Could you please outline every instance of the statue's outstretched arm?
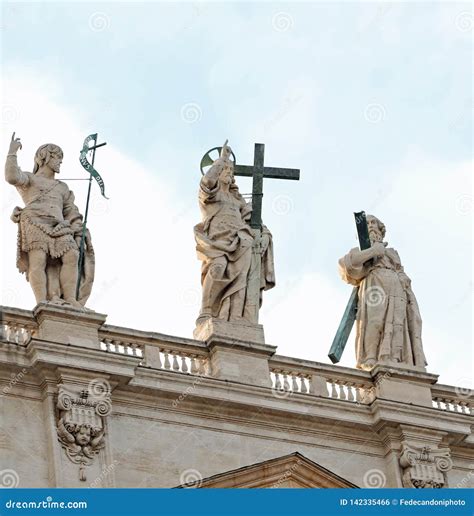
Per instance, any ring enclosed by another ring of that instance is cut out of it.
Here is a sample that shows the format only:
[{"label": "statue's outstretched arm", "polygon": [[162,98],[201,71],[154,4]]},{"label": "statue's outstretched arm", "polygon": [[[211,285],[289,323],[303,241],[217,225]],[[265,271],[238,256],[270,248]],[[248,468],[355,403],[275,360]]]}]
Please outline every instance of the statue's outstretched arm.
[{"label": "statue's outstretched arm", "polygon": [[204,176],[202,177],[201,181],[204,186],[209,189],[213,189],[216,185],[218,181],[220,174],[224,167],[225,162],[222,158],[218,158]]},{"label": "statue's outstretched arm", "polygon": [[22,148],[22,145],[19,138],[15,138],[15,134],[13,132],[8,153],[5,165],[5,178],[8,183],[17,186],[26,186],[29,182],[29,176],[24,171],[23,173],[17,163],[17,151]]}]

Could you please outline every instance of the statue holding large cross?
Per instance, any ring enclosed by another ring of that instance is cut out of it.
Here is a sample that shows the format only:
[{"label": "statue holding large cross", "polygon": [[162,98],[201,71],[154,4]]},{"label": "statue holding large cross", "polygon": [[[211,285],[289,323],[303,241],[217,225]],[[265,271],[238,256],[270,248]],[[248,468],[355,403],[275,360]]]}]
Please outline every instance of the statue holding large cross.
[{"label": "statue holding large cross", "polygon": [[[264,144],[255,144],[254,166],[236,165],[233,152],[226,142],[222,148],[216,148],[221,155],[214,161],[206,154],[201,165],[211,165],[210,169],[201,177],[199,196],[199,202],[203,220],[194,227],[198,258],[202,261],[202,304],[198,321],[214,318],[237,322],[241,321],[257,324],[259,311],[262,301],[262,292],[275,287],[275,276],[273,254],[272,236],[267,227],[263,225],[261,215],[264,177],[287,179],[299,179],[299,170],[264,167]],[[248,203],[241,194],[235,181],[235,175],[253,177],[252,201]]]},{"label": "statue holding large cross", "polygon": [[360,248],[354,248],[339,260],[339,268],[342,279],[355,287],[353,291],[330,350],[329,357],[334,363],[339,361],[354,323],[356,323],[356,350],[357,368],[370,370],[380,363],[418,368],[423,370],[427,364],[422,345],[421,332],[422,323],[417,301],[412,289],[410,278],[406,275],[397,251],[389,247],[384,240],[386,229],[384,224],[377,218],[372,215],[366,216],[363,211],[355,214],[359,238]]}]

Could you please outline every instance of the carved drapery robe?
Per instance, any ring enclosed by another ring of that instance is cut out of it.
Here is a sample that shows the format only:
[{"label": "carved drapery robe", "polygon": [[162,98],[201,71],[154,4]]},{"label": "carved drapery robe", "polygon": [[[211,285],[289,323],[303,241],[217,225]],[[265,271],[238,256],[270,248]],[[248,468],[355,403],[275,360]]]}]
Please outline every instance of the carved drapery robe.
[{"label": "carved drapery robe", "polygon": [[339,268],[342,279],[348,283],[359,287],[359,298],[356,322],[356,355],[358,368],[367,369],[365,365],[371,359],[377,363],[385,361],[402,363],[411,366],[424,368],[427,364],[422,346],[421,333],[422,322],[416,298],[411,288],[410,280],[404,272],[398,252],[388,247],[383,258],[375,258],[359,267],[353,266],[352,255],[360,250],[356,248],[339,260]]},{"label": "carved drapery robe", "polygon": [[[225,268],[224,276],[220,279],[213,279],[211,300],[207,300],[212,309],[212,316],[227,320],[242,318],[250,322],[254,322],[249,305],[255,301],[248,298],[247,293],[250,272],[255,269],[255,260],[260,261],[260,299],[256,301],[261,305],[261,292],[275,286],[272,238],[268,229],[264,226],[262,230],[262,243],[263,251],[260,255],[253,252],[254,234],[248,223],[252,207],[246,203],[235,184],[231,186],[229,192],[224,192],[217,181],[215,188],[207,188],[201,180],[199,195],[199,202],[203,221],[194,227],[197,255],[202,262],[201,283],[211,271],[212,265],[219,264]],[[242,311],[236,314],[232,307],[233,297],[238,294],[246,296]]]}]

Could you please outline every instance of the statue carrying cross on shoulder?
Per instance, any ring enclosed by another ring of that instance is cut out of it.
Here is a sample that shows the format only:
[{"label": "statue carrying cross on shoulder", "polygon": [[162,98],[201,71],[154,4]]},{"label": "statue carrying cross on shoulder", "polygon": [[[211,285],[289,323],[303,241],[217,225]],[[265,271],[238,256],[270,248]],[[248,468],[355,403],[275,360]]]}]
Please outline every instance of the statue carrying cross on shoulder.
[{"label": "statue carrying cross on shoulder", "polygon": [[83,309],[91,291],[94,273],[94,254],[90,234],[87,229],[85,237],[86,258],[83,270],[84,277],[79,294],[76,300],[76,286],[78,275],[78,264],[79,250],[83,227],[82,217],[75,203],[74,194],[64,182],[54,179],[59,174],[63,156],[61,148],[54,144],[45,144],[39,147],[35,154],[33,173],[22,171],[17,163],[17,153],[22,147],[21,141],[13,132],[5,166],[5,178],[8,183],[16,187],[25,204],[24,208],[15,207],[11,218],[18,226],[17,265],[19,271],[26,274],[27,279],[30,283],[37,303],[48,302]]}]

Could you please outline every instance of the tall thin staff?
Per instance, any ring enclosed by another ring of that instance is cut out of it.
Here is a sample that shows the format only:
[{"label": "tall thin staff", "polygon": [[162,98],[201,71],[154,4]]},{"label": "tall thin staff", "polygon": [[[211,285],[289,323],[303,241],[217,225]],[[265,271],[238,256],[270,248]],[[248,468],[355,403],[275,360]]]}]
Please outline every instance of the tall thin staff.
[{"label": "tall thin staff", "polygon": [[[94,169],[95,155],[96,149],[105,146],[106,142],[97,145],[97,133],[88,136],[84,141],[83,147],[80,153],[79,159],[81,164],[89,174],[89,181],[86,205],[82,230],[81,240],[79,252],[78,269],[78,275],[76,287],[76,299],[79,299],[79,294],[81,279],[84,267],[84,256],[85,238],[87,226],[89,206],[91,190],[92,178],[93,176],[98,183],[102,194],[106,199],[104,188],[104,183],[99,173]],[[92,151],[92,158],[91,163],[88,162],[87,157],[87,153]],[[94,142],[93,146],[89,146],[90,141]]]}]

